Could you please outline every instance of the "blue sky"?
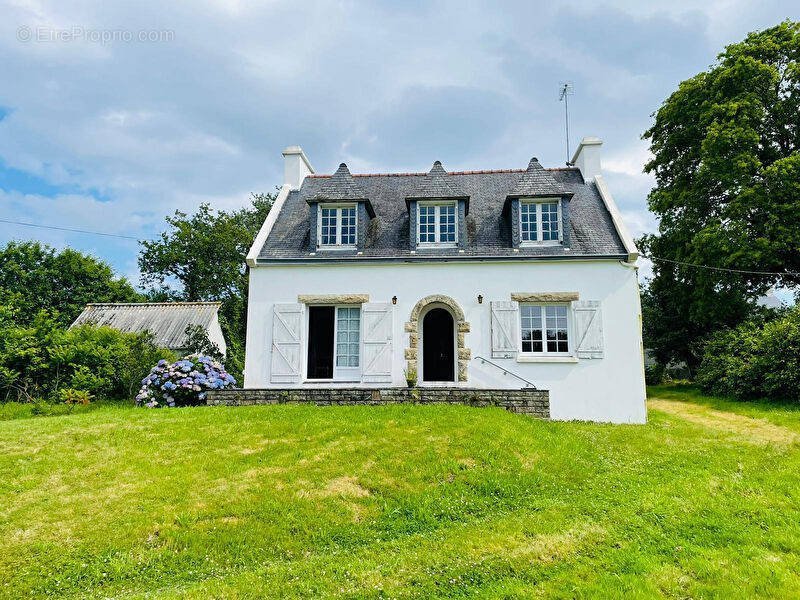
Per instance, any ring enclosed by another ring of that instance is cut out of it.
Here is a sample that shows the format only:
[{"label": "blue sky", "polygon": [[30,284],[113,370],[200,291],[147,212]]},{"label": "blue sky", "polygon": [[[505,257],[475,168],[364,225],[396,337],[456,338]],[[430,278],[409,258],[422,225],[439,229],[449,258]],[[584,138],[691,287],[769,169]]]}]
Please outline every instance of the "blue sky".
[{"label": "blue sky", "polygon": [[[630,230],[637,236],[656,227],[645,201],[653,180],[641,173],[649,152],[641,139],[654,111],[679,82],[706,68],[725,45],[742,39],[747,32],[800,16],[796,2],[721,0],[703,2],[530,2],[510,3],[418,2],[408,3],[195,1],[191,2],[85,2],[34,0],[0,1],[0,211],[5,219],[147,237],[155,234],[174,209],[191,211],[204,201],[225,209],[244,205],[251,191],[269,191],[282,182],[282,148],[300,144],[318,173],[332,172],[342,160],[355,172],[427,170],[437,158],[450,170],[524,167],[534,154],[546,166],[564,165],[563,105],[557,100],[560,81],[573,81],[576,94],[570,97],[572,148],[584,134],[602,137],[605,174]],[[137,282],[136,241],[20,227],[0,222],[0,241],[35,238],[57,247],[68,245],[99,256]],[[139,41],[139,34],[162,39]]]}]

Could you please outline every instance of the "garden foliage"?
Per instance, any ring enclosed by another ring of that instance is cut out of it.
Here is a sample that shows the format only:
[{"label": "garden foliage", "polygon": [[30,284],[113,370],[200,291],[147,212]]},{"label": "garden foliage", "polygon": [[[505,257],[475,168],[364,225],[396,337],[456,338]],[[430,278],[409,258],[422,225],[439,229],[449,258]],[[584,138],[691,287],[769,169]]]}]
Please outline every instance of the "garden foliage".
[{"label": "garden foliage", "polygon": [[68,330],[63,329],[51,314],[43,311],[37,314],[29,325],[20,325],[14,317],[15,308],[0,305],[0,400],[27,402],[45,400],[64,402],[65,394],[70,398],[93,398],[107,400],[132,399],[141,379],[147,374],[152,364],[161,359],[174,360],[172,352],[154,346],[150,333],[133,334],[120,332],[110,328],[87,325]]},{"label": "garden foliage", "polygon": [[795,402],[800,402],[800,308],[796,308],[782,317],[763,323],[751,322],[717,333],[705,346],[702,364],[696,379],[704,390],[745,399],[763,398]]}]

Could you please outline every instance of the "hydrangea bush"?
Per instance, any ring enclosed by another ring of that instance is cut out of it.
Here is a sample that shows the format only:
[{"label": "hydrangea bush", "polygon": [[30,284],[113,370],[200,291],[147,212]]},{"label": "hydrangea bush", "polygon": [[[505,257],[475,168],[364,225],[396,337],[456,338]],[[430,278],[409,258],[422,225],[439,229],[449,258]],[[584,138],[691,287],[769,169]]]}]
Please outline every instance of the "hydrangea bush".
[{"label": "hydrangea bush", "polygon": [[136,400],[139,405],[151,408],[166,406],[172,407],[179,406],[199,405],[204,403],[208,390],[221,389],[236,385],[234,377],[227,373],[221,363],[210,357],[198,354],[192,354],[170,364],[165,360],[160,360],[156,366],[152,368],[150,374],[142,380],[142,386]]}]

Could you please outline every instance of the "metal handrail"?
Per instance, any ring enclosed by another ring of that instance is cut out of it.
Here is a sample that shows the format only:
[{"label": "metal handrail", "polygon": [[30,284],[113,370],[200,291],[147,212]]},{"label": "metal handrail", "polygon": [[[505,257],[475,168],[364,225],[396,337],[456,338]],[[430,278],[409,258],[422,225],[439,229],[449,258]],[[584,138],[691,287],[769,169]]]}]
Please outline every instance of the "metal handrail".
[{"label": "metal handrail", "polygon": [[502,366],[487,359],[481,356],[475,356],[474,359],[481,360],[483,364],[489,364],[493,366],[498,369],[502,370],[504,375],[510,375],[522,381],[526,384],[525,388],[529,387],[535,390],[538,389],[533,383],[529,381],[515,373]]}]

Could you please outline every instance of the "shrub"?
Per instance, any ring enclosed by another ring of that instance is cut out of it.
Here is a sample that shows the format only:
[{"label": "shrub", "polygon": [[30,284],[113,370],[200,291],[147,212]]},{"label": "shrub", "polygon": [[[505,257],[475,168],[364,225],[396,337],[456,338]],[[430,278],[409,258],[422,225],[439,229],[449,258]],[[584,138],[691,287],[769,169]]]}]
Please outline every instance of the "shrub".
[{"label": "shrub", "polygon": [[735,328],[718,333],[705,344],[702,363],[696,380],[705,391],[732,396],[741,399],[765,398],[795,402],[800,402],[800,308],[796,308],[782,316],[766,323],[745,323]]},{"label": "shrub", "polygon": [[60,389],[70,389],[85,392],[99,399],[108,400],[132,399],[139,382],[149,371],[151,365],[160,359],[174,360],[174,353],[155,347],[150,333],[130,334],[109,328],[87,325],[68,330],[61,329],[51,316],[42,311],[29,326],[16,326],[9,322],[0,323],[0,399],[28,402],[44,399],[61,402]]},{"label": "shrub", "polygon": [[645,366],[645,380],[647,385],[658,385],[664,382],[666,369],[664,365],[660,363],[653,363],[653,364]]},{"label": "shrub", "polygon": [[142,386],[136,399],[139,404],[151,408],[167,406],[186,406],[203,404],[208,390],[219,389],[235,385],[235,378],[227,373],[221,363],[210,357],[198,354],[193,354],[173,363],[161,360],[142,381]]},{"label": "shrub", "polygon": [[60,399],[63,403],[71,405],[86,405],[90,404],[94,396],[85,390],[78,390],[70,388],[59,390]]}]

